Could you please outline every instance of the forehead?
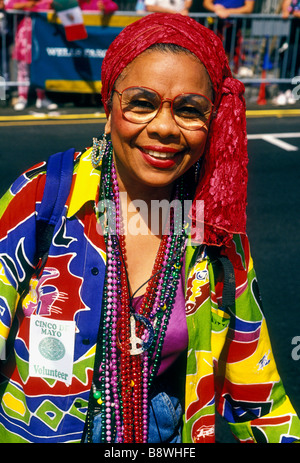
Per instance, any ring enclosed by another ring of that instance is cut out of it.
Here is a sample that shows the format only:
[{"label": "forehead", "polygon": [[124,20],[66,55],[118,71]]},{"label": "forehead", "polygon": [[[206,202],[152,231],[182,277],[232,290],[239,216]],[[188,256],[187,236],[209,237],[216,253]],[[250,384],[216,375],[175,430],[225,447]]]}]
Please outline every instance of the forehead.
[{"label": "forehead", "polygon": [[173,97],[180,93],[201,93],[212,99],[212,87],[211,82],[205,67],[194,54],[183,51],[178,52],[151,50],[146,50],[132,61],[123,71],[115,83],[115,87],[119,92],[130,86],[143,86],[152,88],[157,91],[163,96]]}]

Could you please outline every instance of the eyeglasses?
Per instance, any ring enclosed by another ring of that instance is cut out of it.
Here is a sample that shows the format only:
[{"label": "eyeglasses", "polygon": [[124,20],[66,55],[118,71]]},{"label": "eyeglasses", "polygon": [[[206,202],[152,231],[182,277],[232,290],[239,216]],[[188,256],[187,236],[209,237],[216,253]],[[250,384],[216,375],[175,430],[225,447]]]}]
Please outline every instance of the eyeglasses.
[{"label": "eyeglasses", "polygon": [[120,92],[116,89],[112,90],[119,95],[122,114],[127,121],[138,124],[146,124],[153,120],[160,111],[164,102],[169,102],[171,105],[171,112],[174,119],[178,126],[188,130],[198,130],[209,123],[213,109],[213,103],[205,95],[194,93],[184,93],[177,95],[174,99],[165,98],[163,99],[159,93],[152,89],[145,87],[129,87]]}]

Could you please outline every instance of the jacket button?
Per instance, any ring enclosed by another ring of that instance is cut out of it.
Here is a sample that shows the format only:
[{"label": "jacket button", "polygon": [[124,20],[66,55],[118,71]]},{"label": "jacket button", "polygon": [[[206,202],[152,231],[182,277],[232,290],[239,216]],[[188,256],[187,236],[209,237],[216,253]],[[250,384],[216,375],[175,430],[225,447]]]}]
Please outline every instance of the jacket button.
[{"label": "jacket button", "polygon": [[96,276],[97,275],[99,274],[99,269],[97,267],[93,267],[91,270],[92,275]]},{"label": "jacket button", "polygon": [[90,339],[88,338],[86,338],[82,340],[82,343],[85,345],[89,345],[90,343]]}]

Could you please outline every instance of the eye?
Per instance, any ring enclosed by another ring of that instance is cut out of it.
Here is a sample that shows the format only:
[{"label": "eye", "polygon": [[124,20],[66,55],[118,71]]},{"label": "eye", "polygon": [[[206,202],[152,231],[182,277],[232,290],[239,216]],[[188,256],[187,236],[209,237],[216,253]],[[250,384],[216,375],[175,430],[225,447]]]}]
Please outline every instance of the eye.
[{"label": "eye", "polygon": [[208,100],[203,97],[199,95],[190,94],[188,95],[183,95],[175,99],[173,108],[175,116],[176,116],[182,119],[185,119],[206,121],[209,117],[211,109],[211,106]]},{"label": "eye", "polygon": [[200,109],[193,106],[189,106],[185,105],[187,106],[182,106],[178,108],[176,108],[176,114],[178,117],[187,118],[196,118],[200,119],[205,118],[205,113]]},{"label": "eye", "polygon": [[127,89],[123,92],[122,101],[122,107],[124,112],[131,112],[143,114],[148,114],[153,112],[157,110],[160,103],[160,99],[158,95],[154,92],[148,89],[141,87],[132,87]]},{"label": "eye", "polygon": [[141,98],[134,98],[128,101],[125,108],[124,109],[125,111],[144,112],[152,112],[156,110],[156,108],[153,102],[148,100],[148,99],[140,97]]}]

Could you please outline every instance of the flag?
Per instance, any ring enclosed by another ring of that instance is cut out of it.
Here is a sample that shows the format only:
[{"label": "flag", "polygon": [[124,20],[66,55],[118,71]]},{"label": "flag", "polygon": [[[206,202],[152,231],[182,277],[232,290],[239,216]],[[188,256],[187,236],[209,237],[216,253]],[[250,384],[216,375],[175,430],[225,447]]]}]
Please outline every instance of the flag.
[{"label": "flag", "polygon": [[83,20],[82,12],[77,0],[53,0],[53,7],[55,10],[64,27],[67,40],[70,41],[82,40],[87,38],[87,32]]}]

